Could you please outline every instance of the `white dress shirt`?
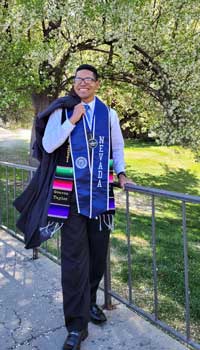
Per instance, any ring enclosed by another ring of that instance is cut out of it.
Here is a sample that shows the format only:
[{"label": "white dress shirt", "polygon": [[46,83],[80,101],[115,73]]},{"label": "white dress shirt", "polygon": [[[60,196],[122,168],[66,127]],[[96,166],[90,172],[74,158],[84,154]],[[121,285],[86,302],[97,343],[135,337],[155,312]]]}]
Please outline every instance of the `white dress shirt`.
[{"label": "white dress shirt", "polygon": [[[62,113],[62,109],[56,109],[50,116],[48,120],[42,142],[44,148],[47,153],[51,153],[62,145],[76,126],[70,122],[70,119],[66,119],[61,126]],[[124,156],[124,142],[120,126],[118,117],[116,111],[110,108],[111,132],[111,137],[113,157],[113,165],[115,173],[118,174],[125,171]],[[95,99],[87,104],[91,107],[92,116],[94,113],[95,103]],[[67,109],[66,114],[67,116]]]}]

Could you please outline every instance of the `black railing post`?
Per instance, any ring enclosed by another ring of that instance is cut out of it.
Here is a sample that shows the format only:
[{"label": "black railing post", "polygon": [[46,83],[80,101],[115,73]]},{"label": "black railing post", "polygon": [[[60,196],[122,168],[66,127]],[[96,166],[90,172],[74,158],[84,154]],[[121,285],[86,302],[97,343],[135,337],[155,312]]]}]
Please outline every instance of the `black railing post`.
[{"label": "black railing post", "polygon": [[157,273],[156,254],[156,239],[155,220],[155,197],[156,196],[152,195],[152,248],[153,266],[153,278],[154,296],[154,310],[155,320],[158,320],[158,291],[157,284],[158,286],[157,277]]},{"label": "black railing post", "polygon": [[130,229],[130,219],[129,202],[129,192],[130,191],[126,190],[126,228],[127,242],[128,264],[128,282],[129,298],[129,302],[131,305],[133,301],[132,298],[132,270],[131,253],[131,243],[130,234],[131,236]]},{"label": "black railing post", "polygon": [[187,340],[190,340],[190,298],[189,293],[190,295],[189,289],[189,285],[188,266],[188,246],[187,235],[186,216],[186,205],[185,201],[182,201],[182,218],[183,238],[184,258],[184,273],[185,293],[185,310],[186,330],[186,334]]}]

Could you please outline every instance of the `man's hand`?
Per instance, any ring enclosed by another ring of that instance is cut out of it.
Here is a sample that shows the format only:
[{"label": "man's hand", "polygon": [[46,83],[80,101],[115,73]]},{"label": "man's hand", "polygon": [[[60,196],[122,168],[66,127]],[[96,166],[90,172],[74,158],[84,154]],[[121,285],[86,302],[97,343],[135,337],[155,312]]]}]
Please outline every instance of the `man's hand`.
[{"label": "man's hand", "polygon": [[72,124],[76,124],[81,118],[85,113],[85,109],[83,104],[81,103],[80,103],[76,105],[74,109],[73,113],[70,119],[70,121]]},{"label": "man's hand", "polygon": [[119,177],[119,182],[120,186],[123,190],[125,189],[125,185],[129,183],[129,184],[133,184],[136,185],[136,184],[127,178],[124,174],[120,174]]},{"label": "man's hand", "polygon": [[127,177],[123,174],[120,174],[119,177],[119,181],[120,187],[124,190],[125,189],[125,185],[127,181]]}]

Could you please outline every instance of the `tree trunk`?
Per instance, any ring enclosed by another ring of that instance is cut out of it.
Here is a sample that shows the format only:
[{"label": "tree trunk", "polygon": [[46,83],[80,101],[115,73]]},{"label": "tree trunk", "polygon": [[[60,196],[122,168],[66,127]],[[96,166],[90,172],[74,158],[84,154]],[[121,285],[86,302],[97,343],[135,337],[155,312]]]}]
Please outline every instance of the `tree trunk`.
[{"label": "tree trunk", "polygon": [[38,161],[32,157],[33,149],[32,149],[35,139],[35,124],[36,118],[39,112],[43,111],[49,104],[53,100],[49,97],[48,97],[46,93],[33,93],[32,96],[32,100],[35,111],[35,115],[32,127],[31,135],[30,148],[29,165],[32,166],[38,166]]}]

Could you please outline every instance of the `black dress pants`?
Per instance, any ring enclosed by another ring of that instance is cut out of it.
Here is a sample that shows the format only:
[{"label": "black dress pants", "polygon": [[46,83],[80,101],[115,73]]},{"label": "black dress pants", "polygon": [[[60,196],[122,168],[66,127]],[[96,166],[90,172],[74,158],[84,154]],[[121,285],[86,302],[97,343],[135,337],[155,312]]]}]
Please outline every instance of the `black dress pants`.
[{"label": "black dress pants", "polygon": [[102,227],[102,231],[99,231],[99,219],[90,219],[77,213],[77,211],[72,210],[71,214],[61,229],[61,266],[63,298],[63,306],[66,326],[68,331],[77,330],[81,330],[86,327],[89,321],[89,309],[91,304],[96,302],[96,295],[98,287],[105,270],[107,253],[110,231],[106,227]]}]

